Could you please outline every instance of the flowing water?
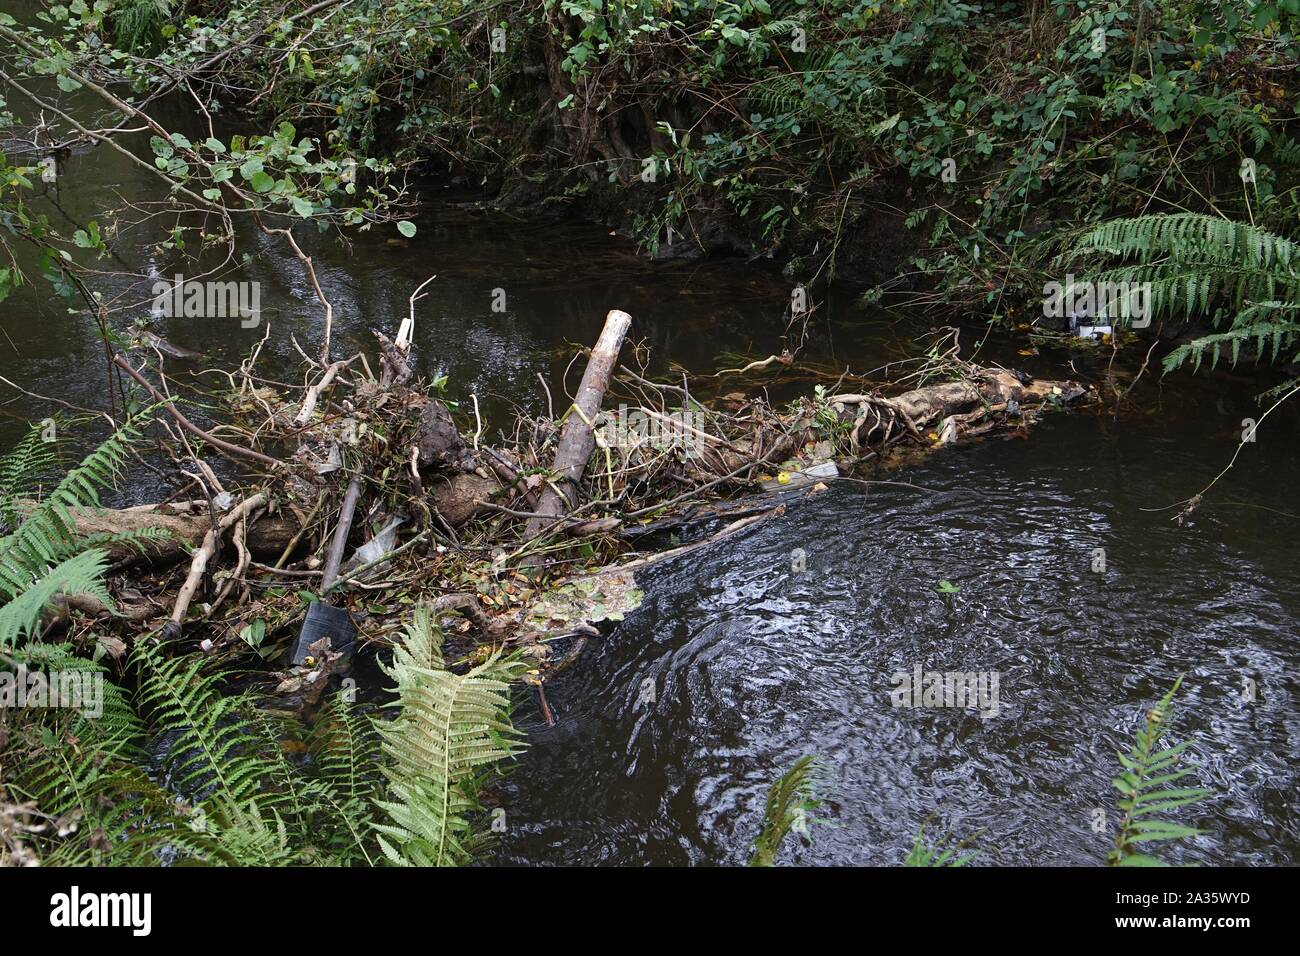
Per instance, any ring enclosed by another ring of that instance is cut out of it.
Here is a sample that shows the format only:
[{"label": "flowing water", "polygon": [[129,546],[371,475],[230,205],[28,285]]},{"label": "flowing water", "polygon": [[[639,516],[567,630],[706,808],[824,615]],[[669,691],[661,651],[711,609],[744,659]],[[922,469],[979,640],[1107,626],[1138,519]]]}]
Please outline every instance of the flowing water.
[{"label": "flowing water", "polygon": [[[924,820],[930,832],[971,839],[982,864],[1086,864],[1100,861],[1115,814],[1109,778],[1143,711],[1185,672],[1175,733],[1194,738],[1213,798],[1193,819],[1208,832],[1170,855],[1173,860],[1236,864],[1296,863],[1300,841],[1295,757],[1300,747],[1300,579],[1293,481],[1300,468],[1295,415],[1276,412],[1206,504],[1180,526],[1166,507],[1203,488],[1234,453],[1243,416],[1259,416],[1249,385],[1179,383],[1162,390],[1144,383],[1121,422],[1093,413],[1051,417],[1026,440],[987,441],[947,450],[895,478],[918,486],[839,484],[820,494],[790,499],[786,513],[644,574],[645,604],[588,645],[576,664],[547,685],[558,723],[546,727],[531,696],[520,701],[530,749],[498,792],[507,825],[493,859],[521,863],[734,863],[746,860],[769,784],[801,754],[819,756],[824,800],[810,846],[787,840],[783,863],[898,863]],[[431,184],[415,240],[363,233],[346,248],[324,237],[308,245],[336,314],[335,355],[374,350],[369,328],[393,332],[416,285],[436,273],[416,311],[415,352],[421,373],[447,372],[451,398],[479,395],[490,429],[505,426],[514,406],[540,410],[576,384],[572,345],[592,342],[609,307],[631,311],[653,370],[718,368],[724,351],[762,358],[785,347],[788,284],[763,265],[652,263],[597,226],[478,213]],[[315,351],[321,314],[298,263],[277,240],[246,231],[241,242],[252,257],[224,278],[258,281],[265,325],[244,330],[236,320],[149,319],[152,331],[209,357],[203,365],[233,368],[267,334],[257,370],[271,380],[303,381],[293,339]],[[86,315],[70,315],[39,280],[0,304],[0,374],[33,392],[96,408],[106,407],[103,349]],[[815,315],[803,356],[861,372],[902,357],[925,321],[864,314],[843,294]],[[108,151],[72,153],[41,206],[70,232],[110,204],[159,198],[157,182]],[[148,316],[151,275],[172,276],[159,219],[117,234],[99,269],[137,274],[96,279],[119,331]],[[892,707],[893,675],[916,669],[997,674],[997,716],[962,709]],[[0,448],[51,406],[0,385]],[[132,476],[122,496],[144,501],[159,489],[148,473]],[[188,378],[198,365],[168,362],[182,387],[215,381]],[[794,549],[806,552],[806,571],[792,571]],[[1105,549],[1105,571],[1093,571],[1096,549]]]},{"label": "flowing water", "polygon": [[[1300,746],[1297,626],[1300,578],[1294,559],[1297,521],[1263,509],[1288,507],[1286,474],[1300,464],[1294,440],[1278,435],[1224,489],[1234,504],[1198,513],[1180,528],[1160,508],[1208,482],[1232,442],[1210,436],[1190,409],[1183,425],[1161,420],[1115,428],[1097,417],[1060,417],[1034,430],[1030,441],[987,442],[947,451],[905,477],[928,490],[844,484],[791,504],[786,514],[643,575],[647,601],[546,687],[558,724],[550,728],[526,705],[529,752],[501,795],[509,823],[499,859],[522,863],[740,863],[746,861],[770,783],[802,754],[817,754],[824,767],[826,802],[809,848],[787,839],[781,860],[814,864],[897,864],[923,821],[929,832],[971,838],[986,864],[1097,864],[1109,846],[1092,828],[1100,808],[1113,833],[1116,760],[1146,708],[1186,672],[1175,730],[1196,740],[1205,784],[1219,793],[1195,819],[1209,832],[1170,859],[1223,864],[1294,864],[1300,844],[1295,758]],[[998,673],[998,716],[972,710],[892,707],[893,674],[923,670]],[[793,548],[805,549],[806,571],[792,572]],[[1092,571],[1096,548],[1105,548],[1106,570]],[[1256,682],[1255,702],[1244,701],[1247,677]],[[937,592],[941,580],[960,588],[954,595]]]}]

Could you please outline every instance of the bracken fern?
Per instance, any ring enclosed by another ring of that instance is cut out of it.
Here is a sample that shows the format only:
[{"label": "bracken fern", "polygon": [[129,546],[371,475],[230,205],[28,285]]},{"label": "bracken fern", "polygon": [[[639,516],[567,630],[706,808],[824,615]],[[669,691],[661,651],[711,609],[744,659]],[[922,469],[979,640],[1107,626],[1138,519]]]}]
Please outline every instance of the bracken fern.
[{"label": "bracken fern", "polygon": [[1213,792],[1207,789],[1170,786],[1195,772],[1196,764],[1183,764],[1183,756],[1190,744],[1186,741],[1164,749],[1159,745],[1171,717],[1171,702],[1182,681],[1181,675],[1167,694],[1146,715],[1144,726],[1136,733],[1133,746],[1127,755],[1117,754],[1124,771],[1111,782],[1121,795],[1118,805],[1123,815],[1114,848],[1107,857],[1107,864],[1117,866],[1164,866],[1162,861],[1139,850],[1146,844],[1171,841],[1201,834],[1202,830],[1153,816],[1200,802]]},{"label": "bracken fern", "polygon": [[813,755],[805,755],[799,759],[772,784],[766,799],[762,827],[755,841],[749,865],[756,867],[769,867],[774,865],[777,854],[783,841],[796,824],[807,820],[807,813],[819,805],[815,792],[816,761]]},{"label": "bracken fern", "polygon": [[489,834],[475,818],[480,816],[477,795],[484,781],[483,772],[518,753],[522,746],[509,719],[509,683],[523,675],[525,665],[514,656],[503,656],[499,651],[462,676],[446,670],[441,651],[442,633],[432,624],[427,606],[418,607],[385,672],[394,679],[402,714],[380,730],[389,786],[386,798],[377,802],[389,819],[377,825],[381,849],[392,863],[436,866],[465,864]]},{"label": "bracken fern", "polygon": [[1242,343],[1253,342],[1259,357],[1295,361],[1300,355],[1283,354],[1300,340],[1300,325],[1294,315],[1300,307],[1300,245],[1258,227],[1193,212],[1115,220],[1094,227],[1077,240],[1065,258],[1120,260],[1119,264],[1093,277],[1096,283],[1150,283],[1152,315],[1186,319],[1206,315],[1218,326],[1228,323],[1227,331],[1198,338],[1175,349],[1163,361],[1168,372],[1191,360],[1197,370],[1208,352],[1213,368],[1226,346],[1234,366],[1239,360]]}]

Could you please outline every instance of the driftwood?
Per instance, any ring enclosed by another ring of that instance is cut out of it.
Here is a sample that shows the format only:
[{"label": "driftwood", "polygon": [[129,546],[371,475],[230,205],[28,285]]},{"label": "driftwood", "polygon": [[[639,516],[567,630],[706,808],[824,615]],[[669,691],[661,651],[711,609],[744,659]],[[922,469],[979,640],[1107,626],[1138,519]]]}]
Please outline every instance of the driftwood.
[{"label": "driftwood", "polygon": [[[182,506],[194,509],[178,512],[172,505],[152,504],[120,509],[83,510],[72,513],[79,535],[126,534],[151,529],[162,530],[168,536],[132,544],[103,545],[113,563],[127,565],[145,562],[160,566],[180,560],[201,544],[212,525],[205,502],[197,501]],[[502,484],[472,473],[466,473],[439,480],[432,488],[432,501],[443,518],[454,527],[462,525],[482,509],[477,502],[499,492]],[[246,538],[247,549],[256,558],[279,558],[292,543],[295,551],[301,546],[301,530],[296,520],[281,513],[262,515],[249,525]]]},{"label": "driftwood", "polygon": [[[81,510],[73,514],[77,532],[82,535],[131,533],[151,528],[163,530],[169,536],[135,545],[117,543],[106,547],[112,561],[126,564],[145,560],[155,564],[164,564],[181,559],[202,543],[212,524],[205,502],[195,502],[203,509],[181,514],[172,512],[167,506],[155,505],[118,510]],[[282,515],[264,515],[248,527],[247,544],[252,554],[257,557],[278,556],[299,530],[295,521]]]},{"label": "driftwood", "polygon": [[209,561],[215,556],[220,547],[221,538],[225,531],[237,524],[244,524],[257,510],[266,506],[268,500],[266,494],[260,492],[247,498],[229,511],[206,533],[202,542],[192,555],[189,573],[177,596],[170,619],[164,627],[163,636],[167,641],[180,636],[187,611],[195,593],[203,578]]},{"label": "driftwood", "polygon": [[[988,369],[975,380],[962,380],[921,387],[890,399],[869,395],[845,394],[832,396],[827,401],[833,406],[875,406],[895,413],[909,432],[915,433],[921,426],[953,419],[961,426],[961,416],[979,413],[972,417],[982,417],[985,412],[1005,411],[1011,402],[1028,409],[1055,398],[1063,404],[1069,404],[1085,394],[1085,389],[1073,383],[1029,379],[1001,369]],[[857,441],[864,445],[873,439],[879,439],[881,429],[888,427],[890,419],[887,415],[878,420],[862,421],[855,432]]]},{"label": "driftwood", "polygon": [[619,310],[610,310],[600,336],[592,352],[576,397],[565,421],[556,450],[552,467],[555,478],[542,492],[535,514],[526,527],[526,535],[533,538],[576,503],[576,488],[582,477],[587,461],[595,447],[594,427],[620,348],[632,321],[630,315]]},{"label": "driftwood", "polygon": [[319,400],[319,396],[331,386],[339,372],[356,360],[356,355],[352,359],[336,361],[328,366],[319,380],[308,388],[301,409],[294,420],[296,425],[304,425],[309,422]]}]

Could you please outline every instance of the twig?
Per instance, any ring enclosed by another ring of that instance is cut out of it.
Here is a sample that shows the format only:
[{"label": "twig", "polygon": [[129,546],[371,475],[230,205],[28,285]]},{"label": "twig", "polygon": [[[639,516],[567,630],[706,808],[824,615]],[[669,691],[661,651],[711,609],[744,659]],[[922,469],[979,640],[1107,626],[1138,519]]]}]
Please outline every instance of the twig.
[{"label": "twig", "polygon": [[269,496],[264,492],[260,492],[247,498],[220,519],[216,527],[207,532],[200,547],[195,550],[187,577],[177,596],[170,619],[164,626],[162,636],[166,642],[181,637],[185,617],[196,590],[204,575],[209,560],[216,554],[221,534],[233,525],[244,520],[251,512],[266,505]]},{"label": "twig", "polygon": [[288,470],[289,466],[284,462],[256,451],[224,441],[199,428],[174,407],[171,400],[164,397],[120,355],[114,355],[113,360],[114,364],[121,368],[148,392],[158,403],[162,405],[181,427],[203,440],[219,451],[257,461],[277,470]]}]

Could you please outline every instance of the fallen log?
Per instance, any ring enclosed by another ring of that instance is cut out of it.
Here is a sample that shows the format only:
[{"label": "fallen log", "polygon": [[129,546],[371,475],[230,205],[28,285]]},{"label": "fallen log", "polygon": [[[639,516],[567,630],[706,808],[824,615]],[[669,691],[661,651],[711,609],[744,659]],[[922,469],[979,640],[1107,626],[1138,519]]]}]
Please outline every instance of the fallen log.
[{"label": "fallen log", "polygon": [[526,525],[526,537],[535,537],[576,504],[576,490],[581,479],[588,459],[596,445],[593,429],[624,338],[631,325],[631,316],[619,310],[611,310],[607,315],[604,326],[583,375],[577,395],[566,416],[552,465],[553,480],[548,482],[540,497],[534,516]]},{"label": "fallen log", "polygon": [[[113,562],[126,564],[146,561],[156,564],[164,564],[181,559],[201,544],[211,527],[211,520],[206,510],[189,514],[175,514],[154,505],[120,510],[81,510],[73,513],[76,530],[82,536],[102,534],[133,534],[152,528],[167,532],[167,537],[141,540],[137,543],[115,543],[104,546]],[[257,557],[277,557],[299,530],[295,522],[281,515],[264,515],[249,526],[247,541],[250,552]]]},{"label": "fallen log", "polygon": [[[1069,381],[1034,380],[1003,369],[984,369],[978,377],[924,386],[891,398],[869,395],[845,394],[831,396],[826,401],[832,406],[875,406],[881,413],[868,422],[862,415],[854,433],[857,444],[868,445],[873,439],[879,441],[897,427],[905,428],[915,438],[920,438],[918,429],[934,422],[940,423],[940,436],[947,432],[951,437],[942,438],[945,444],[959,436],[961,426],[984,417],[985,413],[1019,407],[1032,408],[1054,400],[1063,405],[1072,403],[1088,394],[1085,388]],[[951,420],[951,430],[943,425]]]},{"label": "fallen log", "polygon": [[[192,502],[193,512],[177,513],[173,506],[159,503],[134,506],[122,509],[79,510],[72,513],[77,533],[82,536],[110,534],[130,536],[152,528],[165,532],[167,537],[143,539],[133,543],[122,542],[103,545],[113,563],[121,565],[148,563],[159,566],[183,559],[202,543],[212,524],[204,502]],[[502,484],[471,472],[442,479],[433,487],[433,503],[444,519],[454,527],[459,527],[482,510],[477,502],[499,492]],[[291,543],[295,547],[285,559],[301,549],[301,529],[296,520],[283,514],[263,514],[248,527],[246,542],[253,557],[278,559]]]}]

